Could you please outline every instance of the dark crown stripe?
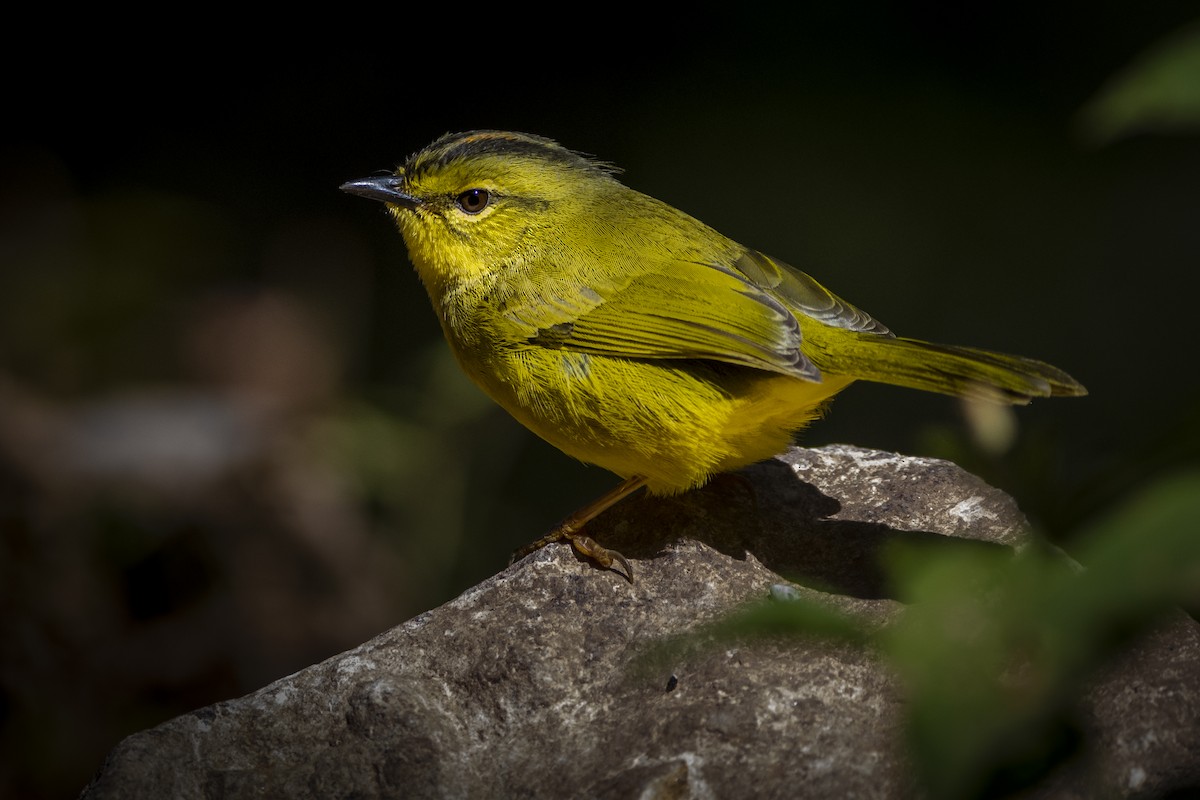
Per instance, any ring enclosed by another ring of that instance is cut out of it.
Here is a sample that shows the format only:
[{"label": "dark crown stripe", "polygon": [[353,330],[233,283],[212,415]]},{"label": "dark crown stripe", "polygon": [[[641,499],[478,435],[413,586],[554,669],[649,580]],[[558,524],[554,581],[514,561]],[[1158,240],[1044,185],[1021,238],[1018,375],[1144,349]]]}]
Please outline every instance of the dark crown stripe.
[{"label": "dark crown stripe", "polygon": [[466,158],[484,156],[509,156],[534,158],[580,169],[611,171],[606,165],[592,160],[581,154],[563,147],[550,139],[530,134],[485,130],[444,135],[411,158],[406,172],[419,171],[442,168],[455,161]]}]

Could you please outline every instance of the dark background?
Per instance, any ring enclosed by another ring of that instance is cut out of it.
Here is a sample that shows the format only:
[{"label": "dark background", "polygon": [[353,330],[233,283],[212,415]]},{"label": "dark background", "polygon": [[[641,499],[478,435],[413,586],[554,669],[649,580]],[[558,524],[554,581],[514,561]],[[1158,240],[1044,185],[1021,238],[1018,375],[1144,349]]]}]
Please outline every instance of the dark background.
[{"label": "dark background", "polygon": [[1192,312],[1200,246],[1200,136],[1152,127],[1105,139],[1089,121],[1088,106],[1129,65],[1196,16],[1186,2],[1108,11],[1094,5],[821,4],[781,16],[701,17],[662,23],[578,12],[587,24],[540,17],[479,20],[470,6],[356,18],[277,19],[256,28],[232,15],[170,23],[113,18],[49,20],[6,58],[8,117],[0,164],[0,796],[73,796],[119,738],[185,711],[253,690],[435,606],[506,565],[507,554],[616,481],[610,474],[572,462],[515,425],[459,376],[396,232],[377,205],[339,193],[340,182],[379,173],[444,132],[483,127],[535,131],[624,167],[626,183],[681,208],[735,238],[800,267],[901,334],[1035,356],[1065,368],[1091,389],[1086,399],[1042,401],[1017,411],[1018,436],[1010,451],[990,454],[973,443],[956,402],[889,387],[855,385],[803,439],[809,445],[841,442],[954,459],[1012,492],[1037,528],[1069,546],[1072,532],[1154,477],[1197,460],[1200,423]]}]

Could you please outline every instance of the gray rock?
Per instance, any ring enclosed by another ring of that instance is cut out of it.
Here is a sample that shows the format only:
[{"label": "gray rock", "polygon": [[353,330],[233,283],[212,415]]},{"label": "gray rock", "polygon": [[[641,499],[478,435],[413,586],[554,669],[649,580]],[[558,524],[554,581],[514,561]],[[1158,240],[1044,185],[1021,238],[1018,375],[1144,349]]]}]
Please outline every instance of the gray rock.
[{"label": "gray rock", "polygon": [[[916,792],[900,746],[902,699],[895,679],[866,650],[816,641],[770,641],[680,650],[667,662],[642,658],[655,644],[717,618],[750,600],[803,594],[884,624],[900,610],[874,560],[881,545],[897,538],[944,543],[973,538],[997,546],[1020,546],[1026,523],[1012,499],[951,464],[841,446],[799,450],[679,498],[635,498],[619,505],[592,524],[591,534],[631,559],[637,576],[633,585],[578,558],[565,546],[549,546],[447,603],[348,651],[245,696],[187,714],[122,741],[85,793],[86,798],[383,797],[595,797],[599,798],[908,797]],[[1200,785],[1200,626],[1182,618],[1135,650],[1096,682],[1086,701],[1091,747],[1087,761],[1055,776],[1054,796],[1154,796],[1176,786]]]}]

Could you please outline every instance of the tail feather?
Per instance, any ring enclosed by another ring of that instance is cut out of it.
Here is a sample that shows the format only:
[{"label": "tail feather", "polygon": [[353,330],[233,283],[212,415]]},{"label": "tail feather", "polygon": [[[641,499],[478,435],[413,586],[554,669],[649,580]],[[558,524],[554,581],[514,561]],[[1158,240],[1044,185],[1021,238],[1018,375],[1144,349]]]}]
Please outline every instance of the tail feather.
[{"label": "tail feather", "polygon": [[1024,404],[1037,397],[1086,395],[1086,389],[1068,374],[1052,365],[1033,359],[974,348],[934,344],[912,339],[857,334],[853,343],[843,341],[838,348],[838,355],[827,364],[819,352],[812,354],[812,361],[824,372],[951,395],[1018,404]]}]

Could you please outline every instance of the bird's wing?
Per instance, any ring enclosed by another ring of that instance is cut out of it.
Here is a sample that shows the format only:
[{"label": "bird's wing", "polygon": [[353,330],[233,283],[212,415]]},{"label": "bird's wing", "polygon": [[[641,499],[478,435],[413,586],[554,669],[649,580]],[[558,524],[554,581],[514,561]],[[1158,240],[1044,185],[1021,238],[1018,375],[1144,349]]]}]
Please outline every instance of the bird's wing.
[{"label": "bird's wing", "polygon": [[748,251],[726,264],[673,261],[656,265],[640,264],[621,279],[609,282],[595,281],[581,288],[540,293],[537,302],[509,308],[506,314],[526,332],[529,345],[628,358],[651,359],[704,359],[738,364],[819,381],[822,375],[802,350],[801,316],[808,316],[826,325],[864,332],[888,333],[886,329],[864,313],[837,298],[806,275],[754,251]]},{"label": "bird's wing", "polygon": [[771,293],[795,313],[817,320],[825,325],[861,333],[870,333],[893,336],[886,327],[864,312],[836,296],[805,273],[785,263],[754,250],[748,250],[731,265],[752,284],[761,290]]}]

